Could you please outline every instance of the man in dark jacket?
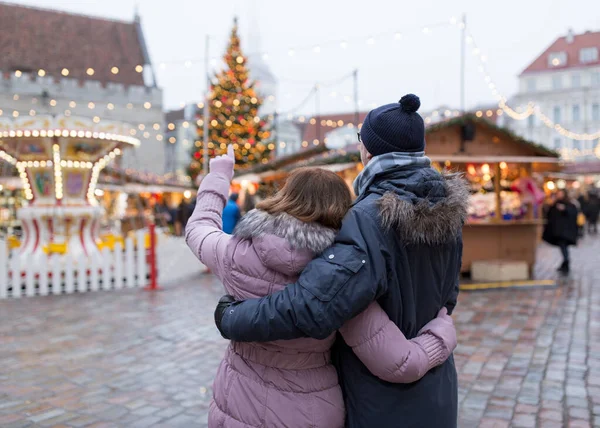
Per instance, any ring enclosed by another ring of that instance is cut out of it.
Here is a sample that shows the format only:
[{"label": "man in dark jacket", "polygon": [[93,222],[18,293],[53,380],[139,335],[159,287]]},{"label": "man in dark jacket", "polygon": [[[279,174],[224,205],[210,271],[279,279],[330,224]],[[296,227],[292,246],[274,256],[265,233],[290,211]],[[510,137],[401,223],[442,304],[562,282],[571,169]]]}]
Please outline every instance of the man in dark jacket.
[{"label": "man in dark jacket", "polygon": [[[334,245],[307,266],[297,282],[265,298],[235,302],[227,296],[221,300],[215,312],[216,323],[224,337],[237,341],[266,341],[304,337],[325,338],[375,300],[410,339],[445,306],[451,312],[456,305],[462,248],[462,228],[467,212],[468,188],[459,177],[444,177],[432,168],[424,153],[424,121],[416,112],[420,105],[419,98],[411,94],[402,98],[399,103],[389,104],[371,111],[364,121],[359,137],[362,141],[361,157],[366,167],[354,183],[357,200],[345,218]],[[390,384],[372,375],[339,335],[331,355],[338,371],[346,405],[347,427],[457,427],[457,374],[452,357],[414,384]]]},{"label": "man in dark jacket", "polygon": [[587,210],[583,213],[585,213],[588,226],[588,232],[593,235],[597,235],[598,231],[597,225],[600,214],[600,198],[597,191],[591,191],[588,193]]},{"label": "man in dark jacket", "polygon": [[570,272],[569,246],[576,245],[579,233],[577,221],[578,211],[575,205],[569,199],[567,193],[563,190],[558,190],[556,201],[550,208],[548,212],[546,225],[543,234],[543,239],[550,244],[559,247],[563,256],[563,262],[558,270],[565,275]]}]

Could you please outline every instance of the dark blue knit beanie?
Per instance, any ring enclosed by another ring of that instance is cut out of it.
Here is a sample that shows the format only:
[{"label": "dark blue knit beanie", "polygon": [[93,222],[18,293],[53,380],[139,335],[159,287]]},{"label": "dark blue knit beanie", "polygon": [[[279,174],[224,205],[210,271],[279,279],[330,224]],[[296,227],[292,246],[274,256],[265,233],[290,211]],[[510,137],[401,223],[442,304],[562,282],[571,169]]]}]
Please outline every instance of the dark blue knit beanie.
[{"label": "dark blue knit beanie", "polygon": [[414,152],[425,151],[425,130],[423,118],[416,112],[420,106],[420,98],[413,94],[407,94],[401,98],[398,103],[384,105],[369,112],[364,121],[360,132],[362,142],[371,155],[376,156],[391,152]]}]

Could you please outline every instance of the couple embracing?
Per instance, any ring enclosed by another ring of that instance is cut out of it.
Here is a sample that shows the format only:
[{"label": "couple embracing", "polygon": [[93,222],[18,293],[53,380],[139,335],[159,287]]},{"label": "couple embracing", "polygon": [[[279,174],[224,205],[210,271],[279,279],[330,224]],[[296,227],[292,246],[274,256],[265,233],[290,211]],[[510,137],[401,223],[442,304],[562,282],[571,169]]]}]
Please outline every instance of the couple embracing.
[{"label": "couple embracing", "polygon": [[398,102],[373,109],[365,119],[359,135],[361,158],[364,168],[354,183],[355,202],[343,180],[333,173],[319,169],[300,169],[291,174],[282,190],[242,218],[232,236],[223,232],[221,217],[233,175],[233,152],[212,160],[210,172],[200,185],[196,207],[186,229],[186,241],[194,253],[223,283],[228,296],[222,297],[215,312],[215,321],[222,335],[231,341],[214,382],[214,399],[209,410],[209,427],[457,427],[457,375],[452,353],[456,345],[456,332],[450,316],[456,304],[462,251],[462,228],[467,212],[468,187],[460,177],[440,175],[425,155],[425,131],[418,97],[409,93]]}]

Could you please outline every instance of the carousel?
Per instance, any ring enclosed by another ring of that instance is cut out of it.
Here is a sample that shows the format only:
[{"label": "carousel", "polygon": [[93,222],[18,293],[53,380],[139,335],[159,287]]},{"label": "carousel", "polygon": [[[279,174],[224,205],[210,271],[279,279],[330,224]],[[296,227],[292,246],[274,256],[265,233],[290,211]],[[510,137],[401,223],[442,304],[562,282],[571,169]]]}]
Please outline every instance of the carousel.
[{"label": "carousel", "polygon": [[139,140],[130,136],[130,129],[126,123],[104,121],[97,123],[88,118],[59,116],[40,116],[10,119],[0,119],[0,158],[16,167],[23,184],[26,202],[17,212],[23,231],[22,243],[14,256],[19,266],[27,266],[37,271],[41,270],[40,265],[47,262],[46,256],[53,255],[53,263],[63,263],[66,257],[91,263],[101,255],[98,243],[99,222],[103,212],[97,201],[95,193],[100,171],[127,149],[139,145]]}]

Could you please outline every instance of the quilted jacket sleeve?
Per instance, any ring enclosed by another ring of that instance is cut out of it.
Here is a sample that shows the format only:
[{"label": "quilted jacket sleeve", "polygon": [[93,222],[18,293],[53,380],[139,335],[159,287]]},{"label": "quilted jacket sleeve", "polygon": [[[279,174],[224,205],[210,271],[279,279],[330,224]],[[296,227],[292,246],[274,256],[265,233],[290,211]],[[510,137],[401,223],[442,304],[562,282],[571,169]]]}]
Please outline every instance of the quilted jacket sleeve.
[{"label": "quilted jacket sleeve", "polygon": [[285,339],[291,339],[308,336],[319,339],[325,338],[341,327],[343,323],[363,311],[372,302],[387,290],[387,278],[386,257],[380,243],[385,240],[372,215],[355,206],[346,216],[334,244],[321,255],[308,264],[296,283],[288,285],[285,289],[262,298],[243,301],[233,306],[224,314],[221,324],[221,330],[224,336],[232,340],[245,342],[254,341],[260,342]]},{"label": "quilted jacket sleeve", "polygon": [[231,236],[222,231],[222,213],[227,200],[230,184],[229,179],[223,174],[211,172],[203,180],[198,191],[195,209],[186,226],[185,235],[186,243],[199,260],[205,265],[218,277],[222,279],[225,273],[223,262],[225,257],[227,244]]},{"label": "quilted jacket sleeve", "polygon": [[432,368],[443,363],[450,354],[442,339],[429,332],[409,340],[391,320],[377,302],[373,302],[365,311],[344,324],[340,331],[344,340],[369,370],[373,374],[383,380],[395,383],[409,383],[417,381],[422,377]]}]

